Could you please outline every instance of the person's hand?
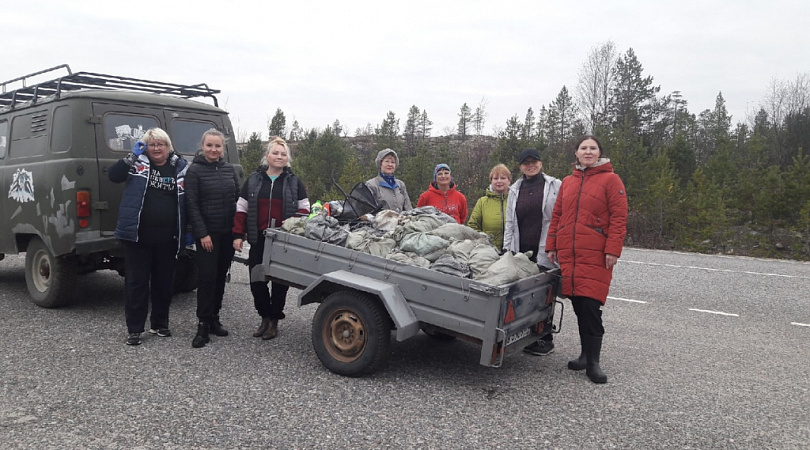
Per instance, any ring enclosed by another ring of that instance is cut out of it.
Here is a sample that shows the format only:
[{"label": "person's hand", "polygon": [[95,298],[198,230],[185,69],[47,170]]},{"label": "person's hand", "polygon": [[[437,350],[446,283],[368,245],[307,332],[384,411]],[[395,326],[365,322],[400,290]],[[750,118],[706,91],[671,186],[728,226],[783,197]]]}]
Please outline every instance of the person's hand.
[{"label": "person's hand", "polygon": [[559,265],[559,262],[557,258],[557,252],[555,251],[549,251],[548,253],[547,251],[548,258],[550,261],[556,265]]},{"label": "person's hand", "polygon": [[245,240],[241,239],[238,238],[233,240],[233,248],[237,251],[241,252],[243,247],[243,241]]},{"label": "person's hand", "polygon": [[610,269],[617,264],[618,258],[617,256],[609,254],[606,254],[606,269]]},{"label": "person's hand", "polygon": [[140,156],[145,150],[147,146],[144,142],[139,140],[135,144],[132,149],[132,153],[136,156]]},{"label": "person's hand", "polygon": [[201,244],[203,248],[204,249],[209,252],[213,252],[213,244],[210,235],[206,235],[206,236],[200,239]]}]

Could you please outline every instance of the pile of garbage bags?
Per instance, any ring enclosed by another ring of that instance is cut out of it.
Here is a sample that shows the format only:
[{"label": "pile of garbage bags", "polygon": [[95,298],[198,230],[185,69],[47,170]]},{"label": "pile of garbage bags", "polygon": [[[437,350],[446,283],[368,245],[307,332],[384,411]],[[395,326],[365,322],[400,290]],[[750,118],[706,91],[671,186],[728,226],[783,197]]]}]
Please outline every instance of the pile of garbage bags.
[{"label": "pile of garbage bags", "polygon": [[384,210],[351,223],[342,223],[328,214],[316,214],[309,217],[294,217],[286,220],[282,226],[284,231],[311,239],[345,247],[402,263],[420,267],[493,285],[503,285],[541,273],[537,264],[529,260],[530,255],[507,252],[503,254],[492,244],[488,235],[456,222],[453,218],[431,206],[427,206],[401,212]]}]

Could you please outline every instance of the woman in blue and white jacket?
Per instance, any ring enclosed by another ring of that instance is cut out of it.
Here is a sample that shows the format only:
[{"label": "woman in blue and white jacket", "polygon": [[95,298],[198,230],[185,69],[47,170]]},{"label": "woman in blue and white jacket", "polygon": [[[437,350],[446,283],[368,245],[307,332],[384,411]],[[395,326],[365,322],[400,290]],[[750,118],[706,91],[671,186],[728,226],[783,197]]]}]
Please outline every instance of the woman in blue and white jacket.
[{"label": "woman in blue and white jacket", "polygon": [[149,307],[150,293],[152,307],[149,333],[164,337],[172,336],[169,327],[169,311],[172,294],[172,282],[178,254],[184,242],[185,213],[184,196],[184,179],[188,164],[186,160],[175,154],[168,134],[160,128],[154,128],[147,131],[129,154],[111,166],[108,172],[109,179],[116,183],[126,182],[119,211],[115,235],[123,246],[125,258],[125,315],[128,331],[127,345],[140,345]]}]

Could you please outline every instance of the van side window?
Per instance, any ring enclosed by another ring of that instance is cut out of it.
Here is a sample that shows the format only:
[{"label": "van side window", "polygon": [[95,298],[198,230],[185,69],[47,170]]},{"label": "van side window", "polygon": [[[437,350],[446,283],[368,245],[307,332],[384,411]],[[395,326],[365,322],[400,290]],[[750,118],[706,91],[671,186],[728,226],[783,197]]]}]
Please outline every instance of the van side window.
[{"label": "van side window", "polygon": [[44,110],[18,116],[12,119],[10,137],[8,145],[8,153],[11,158],[20,158],[43,155],[46,153],[48,145],[47,124],[48,112]]},{"label": "van side window", "polygon": [[191,155],[195,155],[200,148],[201,140],[203,133],[208,130],[216,127],[213,122],[203,121],[195,121],[183,119],[176,119],[172,121],[171,137],[174,149],[180,154]]},{"label": "van side window", "polygon": [[116,151],[130,151],[135,142],[140,139],[148,129],[158,127],[159,124],[156,118],[152,116],[147,116],[124,114],[106,114],[103,119],[103,124],[105,135],[105,140],[109,148]]},{"label": "van side window", "polygon": [[72,139],[71,106],[67,105],[60,105],[54,110],[53,117],[51,139],[51,149],[52,153],[63,153],[71,149]]},{"label": "van side window", "polygon": [[0,159],[4,159],[6,155],[8,146],[8,122],[4,120],[5,121],[0,121]]}]

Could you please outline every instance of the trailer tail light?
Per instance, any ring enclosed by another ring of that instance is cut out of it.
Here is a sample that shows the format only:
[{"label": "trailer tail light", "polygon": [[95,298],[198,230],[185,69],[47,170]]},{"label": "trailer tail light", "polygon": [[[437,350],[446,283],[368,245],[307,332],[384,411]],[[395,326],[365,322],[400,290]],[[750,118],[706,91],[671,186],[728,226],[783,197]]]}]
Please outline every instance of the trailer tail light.
[{"label": "trailer tail light", "polygon": [[91,206],[90,195],[89,191],[78,191],[76,195],[77,213],[77,218],[79,218],[79,224],[80,228],[85,228],[88,226],[88,222],[87,218],[90,217],[91,211]]},{"label": "trailer tail light", "polygon": [[512,300],[510,300],[507,305],[507,308],[506,313],[504,317],[504,324],[507,324],[513,322],[516,318],[514,307]]}]

